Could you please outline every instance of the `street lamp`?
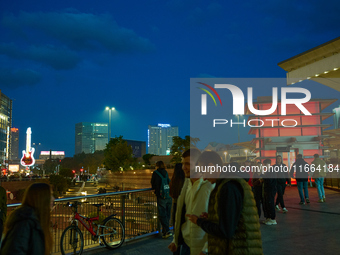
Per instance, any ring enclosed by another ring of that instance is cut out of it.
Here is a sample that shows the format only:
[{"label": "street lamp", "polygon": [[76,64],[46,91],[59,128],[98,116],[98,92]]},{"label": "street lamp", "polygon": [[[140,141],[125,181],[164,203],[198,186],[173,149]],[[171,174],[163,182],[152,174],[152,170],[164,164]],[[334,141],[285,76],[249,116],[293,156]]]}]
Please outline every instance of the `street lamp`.
[{"label": "street lamp", "polygon": [[109,119],[108,134],[108,142],[110,141],[111,135],[111,114],[112,110],[115,110],[115,107],[107,107],[104,109],[109,111]]},{"label": "street lamp", "polygon": [[225,158],[225,163],[227,163],[226,157],[227,153],[225,150],[224,154]]},{"label": "street lamp", "polygon": [[244,150],[244,151],[246,155],[246,161],[247,159],[247,154],[248,150]]}]

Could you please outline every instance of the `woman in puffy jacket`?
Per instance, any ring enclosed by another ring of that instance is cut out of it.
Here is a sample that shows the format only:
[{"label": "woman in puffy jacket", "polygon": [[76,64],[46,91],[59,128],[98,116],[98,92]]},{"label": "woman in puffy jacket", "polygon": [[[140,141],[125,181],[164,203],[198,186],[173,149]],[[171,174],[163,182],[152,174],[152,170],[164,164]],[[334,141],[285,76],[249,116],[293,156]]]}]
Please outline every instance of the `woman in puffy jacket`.
[{"label": "woman in puffy jacket", "polygon": [[0,252],[1,255],[47,255],[51,254],[53,241],[52,240],[52,236],[50,230],[50,214],[54,199],[50,185],[45,183],[34,183],[27,188],[21,205],[10,214],[5,224],[4,237]]}]

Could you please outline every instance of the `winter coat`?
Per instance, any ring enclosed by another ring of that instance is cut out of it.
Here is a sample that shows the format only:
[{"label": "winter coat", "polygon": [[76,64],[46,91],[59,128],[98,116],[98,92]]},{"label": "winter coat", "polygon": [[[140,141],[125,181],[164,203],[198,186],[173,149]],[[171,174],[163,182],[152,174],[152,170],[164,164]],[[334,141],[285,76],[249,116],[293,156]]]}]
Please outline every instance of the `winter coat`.
[{"label": "winter coat", "polygon": [[318,158],[316,158],[311,164],[311,172],[313,172],[314,170],[313,178],[326,177],[327,169],[327,164],[322,159]]},{"label": "winter coat", "polygon": [[[156,190],[154,192],[157,197],[160,197],[160,189],[162,184],[162,180],[161,177],[155,172],[158,171],[164,178],[165,176],[166,178],[167,172],[164,168],[160,168],[153,172],[151,182],[152,189]],[[170,179],[168,177],[168,184],[170,183]]]},{"label": "winter coat", "polygon": [[[199,182],[197,186],[195,184],[196,190],[191,190],[193,193],[193,197],[191,209],[186,205],[186,214],[193,214],[199,216],[204,212],[208,212],[209,199],[211,191],[214,189],[215,185],[210,183],[209,181],[204,181],[203,179],[199,179],[195,182]],[[187,220],[187,224],[190,224],[190,243],[186,243],[190,248],[190,254],[195,255],[200,253],[203,249],[203,247],[207,247],[207,234],[198,226]],[[183,207],[185,204],[185,198],[187,191],[188,186],[191,181],[189,178],[186,178],[180,195],[177,201],[176,217],[175,222],[175,232],[173,241],[178,248],[179,242],[179,238],[181,229],[182,211]]]},{"label": "winter coat", "polygon": [[296,161],[293,165],[290,171],[291,177],[292,177],[294,170],[296,171],[296,175],[295,175],[297,183],[298,182],[304,182],[308,181],[309,170],[309,166],[307,162],[304,159],[300,158],[296,160]]},{"label": "winter coat", "polygon": [[7,232],[3,240],[1,247],[0,254],[3,255],[44,255],[45,249],[45,244],[43,231],[40,225],[40,223],[35,213],[33,208],[26,206],[22,206],[11,213],[14,214],[14,218],[11,219],[14,223],[12,228]]}]

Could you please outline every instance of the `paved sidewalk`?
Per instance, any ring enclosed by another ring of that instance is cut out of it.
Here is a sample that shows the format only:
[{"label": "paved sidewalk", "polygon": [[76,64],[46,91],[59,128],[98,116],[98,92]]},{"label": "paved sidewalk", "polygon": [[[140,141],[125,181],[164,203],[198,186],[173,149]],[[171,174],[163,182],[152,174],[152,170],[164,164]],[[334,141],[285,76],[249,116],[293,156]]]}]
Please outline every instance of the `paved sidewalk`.
[{"label": "paved sidewalk", "polygon": [[[294,254],[317,255],[340,254],[340,192],[326,189],[326,203],[317,203],[318,198],[316,188],[309,188],[309,195],[311,203],[304,205],[299,205],[299,198],[296,185],[295,187],[287,187],[285,196],[284,197],[288,213],[278,212],[276,217],[278,224],[270,226],[261,224],[261,229],[264,254],[269,254],[281,255]],[[166,248],[171,241],[170,238],[166,240],[154,237],[142,239],[125,244],[117,250],[111,251],[104,248],[98,248],[84,252],[85,255],[107,255],[111,254],[120,255],[168,255],[173,254]]]}]

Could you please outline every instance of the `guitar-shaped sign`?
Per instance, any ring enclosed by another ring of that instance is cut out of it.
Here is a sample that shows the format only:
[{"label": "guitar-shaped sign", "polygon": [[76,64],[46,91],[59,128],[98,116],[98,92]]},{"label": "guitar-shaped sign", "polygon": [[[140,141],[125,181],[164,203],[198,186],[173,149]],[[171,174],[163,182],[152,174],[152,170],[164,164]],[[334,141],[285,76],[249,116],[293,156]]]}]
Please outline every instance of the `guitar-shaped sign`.
[{"label": "guitar-shaped sign", "polygon": [[23,152],[23,156],[21,159],[21,165],[24,166],[30,166],[34,165],[35,161],[34,157],[33,156],[35,149],[33,148],[31,148],[31,136],[32,132],[30,126],[27,130],[26,135],[27,133],[26,140],[26,152],[25,150],[21,151]]}]

